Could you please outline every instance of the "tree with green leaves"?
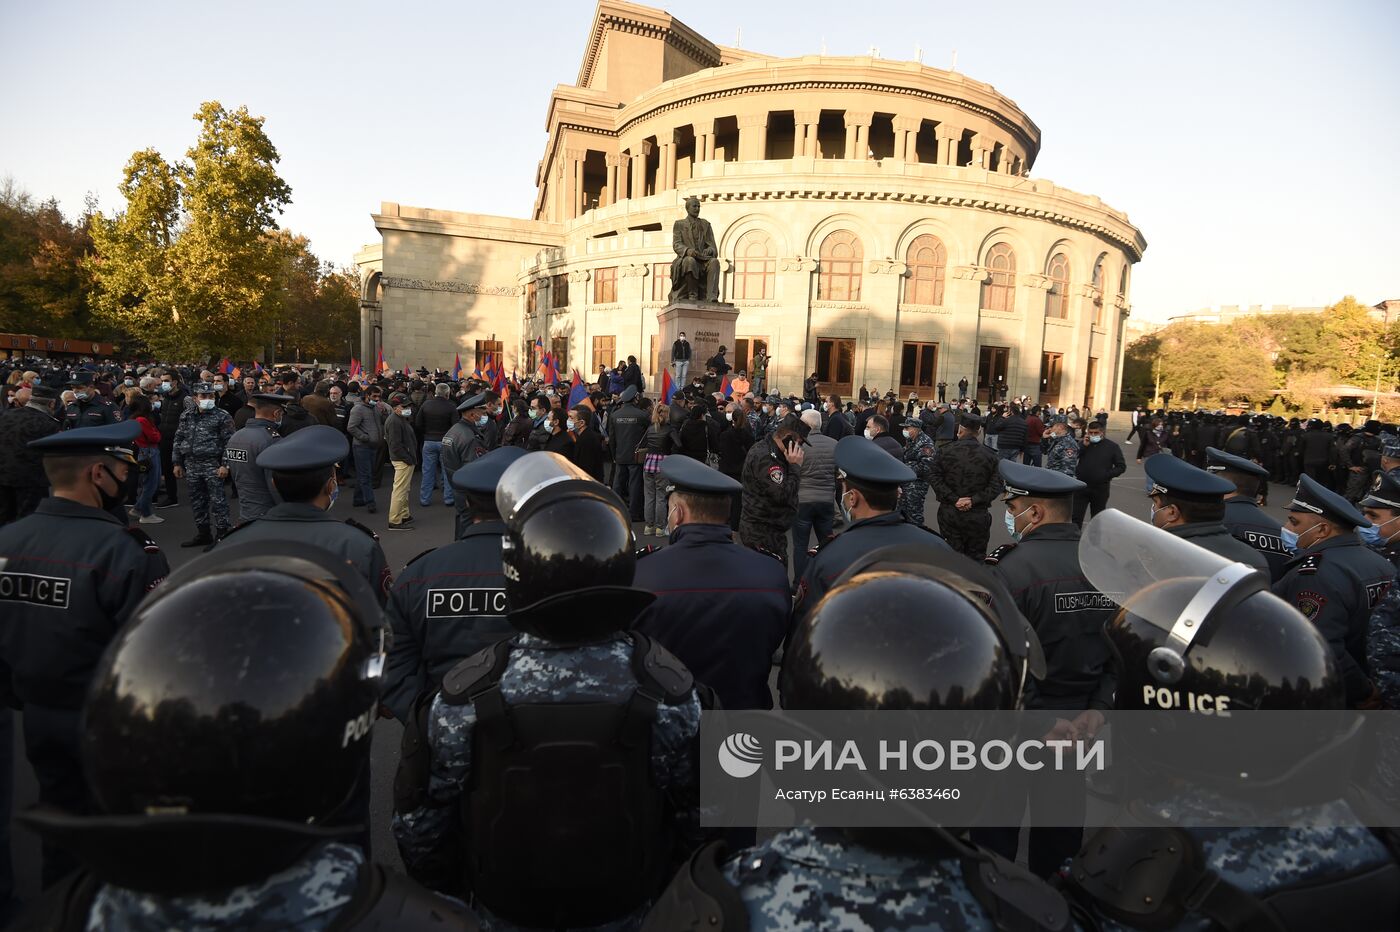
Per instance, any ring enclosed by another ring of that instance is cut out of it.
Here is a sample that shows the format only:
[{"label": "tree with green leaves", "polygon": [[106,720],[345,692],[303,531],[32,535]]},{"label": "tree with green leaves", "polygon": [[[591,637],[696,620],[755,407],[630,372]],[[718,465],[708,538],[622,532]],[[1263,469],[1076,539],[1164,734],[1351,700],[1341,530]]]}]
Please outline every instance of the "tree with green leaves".
[{"label": "tree with green leaves", "polygon": [[74,222],[68,221],[53,198],[40,202],[24,191],[10,178],[0,181],[0,331],[105,340],[115,335],[114,330],[92,322],[87,284],[80,265],[91,254],[93,246],[87,231],[87,213]]},{"label": "tree with green leaves", "polygon": [[216,102],[206,102],[195,115],[201,132],[183,162],[169,163],[153,148],[135,153],[127,163],[120,188],[127,209],[109,218],[99,212],[91,218],[90,229],[96,253],[87,265],[94,283],[93,300],[95,312],[128,332],[154,354],[167,357],[232,356],[250,357],[262,351],[272,338],[276,312],[285,299],[278,293],[284,279],[284,253],[273,233],[278,228],[276,218],[290,201],[291,189],[277,174],[278,152],[263,131],[263,118],[250,116],[245,106],[231,112]]},{"label": "tree with green leaves", "polygon": [[354,269],[337,269],[330,263],[319,260],[311,251],[307,237],[283,231],[268,234],[283,258],[273,314],[274,354],[278,361],[334,360],[345,362],[358,353],[359,321],[359,275]]}]

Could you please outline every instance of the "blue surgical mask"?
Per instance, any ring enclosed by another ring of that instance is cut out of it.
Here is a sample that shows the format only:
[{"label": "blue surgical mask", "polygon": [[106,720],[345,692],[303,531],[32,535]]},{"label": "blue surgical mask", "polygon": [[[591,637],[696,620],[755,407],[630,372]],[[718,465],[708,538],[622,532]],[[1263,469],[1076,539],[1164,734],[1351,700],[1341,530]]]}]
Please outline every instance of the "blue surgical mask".
[{"label": "blue surgical mask", "polygon": [[[1290,552],[1298,550],[1299,542],[1301,534],[1293,531],[1289,528],[1285,527],[1281,530],[1280,536],[1283,546]],[[1304,534],[1309,533],[1321,524],[1321,521],[1300,533]]]},{"label": "blue surgical mask", "polygon": [[913,432],[907,429],[903,431],[903,435],[906,440],[912,439]]},{"label": "blue surgical mask", "polygon": [[169,393],[173,387],[171,383],[161,383],[157,390],[162,394]]},{"label": "blue surgical mask", "polygon": [[157,411],[161,409],[162,404],[161,400],[157,399],[152,401],[152,408]]},{"label": "blue surgical mask", "polygon": [[1099,443],[1103,439],[1102,436],[1097,435],[1088,437],[1090,443],[1095,444]]},{"label": "blue surgical mask", "polygon": [[340,494],[340,487],[338,481],[330,494],[329,499],[329,504],[327,507],[327,511],[331,510],[334,506]]},{"label": "blue surgical mask", "polygon": [[566,429],[572,433],[576,428],[577,424],[574,419],[571,418],[566,420]]},{"label": "blue surgical mask", "polygon": [[201,411],[210,411],[214,409],[215,403],[214,399],[198,399],[198,406]]},{"label": "blue surgical mask", "polygon": [[1020,542],[1022,534],[1015,529],[1015,520],[1028,511],[1029,507],[1019,513],[1013,514],[1008,507],[1005,513],[1004,521],[1007,532],[1012,537],[1013,541]]},{"label": "blue surgical mask", "polygon": [[1358,528],[1358,534],[1361,540],[1367,545],[1373,547],[1380,547],[1383,543],[1379,526],[1374,524],[1370,527],[1366,528]]},{"label": "blue surgical mask", "polygon": [[476,426],[481,427],[485,427],[489,422],[489,416],[485,415],[479,415],[476,420]]}]

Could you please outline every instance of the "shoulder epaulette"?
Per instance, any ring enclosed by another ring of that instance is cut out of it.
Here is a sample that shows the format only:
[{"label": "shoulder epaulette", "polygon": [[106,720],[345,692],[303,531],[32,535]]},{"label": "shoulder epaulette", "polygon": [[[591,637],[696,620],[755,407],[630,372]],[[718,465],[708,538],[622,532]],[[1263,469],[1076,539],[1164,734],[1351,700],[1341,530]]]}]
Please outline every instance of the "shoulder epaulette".
[{"label": "shoulder epaulette", "polygon": [[346,524],[359,530],[366,534],[376,541],[380,539],[376,532],[352,518],[345,519]]},{"label": "shoulder epaulette", "polygon": [[1298,573],[1303,574],[1315,574],[1319,569],[1324,555],[1320,552],[1314,552],[1307,555],[1295,568]]},{"label": "shoulder epaulette", "polygon": [[1017,547],[1017,543],[1011,542],[999,546],[984,558],[984,563],[988,565],[997,565],[1003,558]]},{"label": "shoulder epaulette", "polygon": [[752,549],[756,552],[776,560],[781,563],[785,562],[782,557],[772,551],[759,547],[753,547]]},{"label": "shoulder epaulette", "polygon": [[151,554],[160,553],[160,548],[156,541],[152,538],[138,526],[127,526],[126,533],[141,546],[144,552]]},{"label": "shoulder epaulette", "polygon": [[413,557],[405,563],[404,568],[405,570],[411,565],[431,553],[435,552],[436,548],[430,548],[423,551]]}]

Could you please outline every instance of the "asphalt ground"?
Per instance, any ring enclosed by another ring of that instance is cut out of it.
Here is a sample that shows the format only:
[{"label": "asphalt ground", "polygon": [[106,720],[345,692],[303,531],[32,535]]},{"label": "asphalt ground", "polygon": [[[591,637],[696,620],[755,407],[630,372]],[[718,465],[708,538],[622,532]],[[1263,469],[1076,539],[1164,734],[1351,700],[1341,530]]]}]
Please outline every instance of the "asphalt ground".
[{"label": "asphalt ground", "polygon": [[[416,497],[421,476],[415,474],[411,504],[416,526],[412,531],[391,531],[387,528],[392,471],[386,467],[380,488],[376,492],[378,513],[371,515],[363,508],[353,508],[351,490],[345,486],[332,512],[336,517],[353,518],[377,532],[391,568],[396,574],[407,562],[422,552],[452,541],[455,510],[442,504],[441,489],[435,492],[430,506],[420,506]],[[398,867],[399,859],[389,827],[392,804],[392,786],[402,727],[391,719],[381,719],[374,728],[372,756],[372,846],[375,859]],[[173,569],[197,557],[201,550],[178,546],[195,535],[192,514],[185,494],[179,506],[156,511],[166,522],[143,526],[162,548]],[[1128,471],[1113,482],[1109,505],[1146,521],[1150,505],[1145,492],[1145,473],[1134,460],[1135,446],[1122,445]],[[34,896],[39,890],[39,846],[36,837],[22,828],[12,827],[11,838],[16,894],[23,899]],[[16,716],[14,811],[20,811],[36,802],[37,788],[24,755],[22,740],[22,716]],[[1291,499],[1291,488],[1271,483],[1266,511],[1281,521],[1285,515],[1282,506]],[[993,505],[990,549],[1010,540],[1003,526],[1002,506]],[[665,546],[665,538],[641,537],[643,526],[634,526],[639,545]],[[936,507],[931,495],[926,511],[929,526],[936,528]],[[237,517],[237,500],[230,500],[230,514]]]}]

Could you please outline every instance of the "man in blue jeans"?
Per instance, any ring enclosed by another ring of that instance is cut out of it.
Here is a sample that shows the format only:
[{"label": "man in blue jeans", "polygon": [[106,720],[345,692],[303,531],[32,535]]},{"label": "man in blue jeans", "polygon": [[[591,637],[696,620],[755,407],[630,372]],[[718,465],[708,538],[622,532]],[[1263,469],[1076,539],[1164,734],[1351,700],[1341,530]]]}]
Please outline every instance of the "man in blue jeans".
[{"label": "man in blue jeans", "polygon": [[365,389],[363,397],[352,409],[347,422],[347,431],[352,441],[352,454],[355,466],[356,481],[353,499],[354,507],[366,506],[369,514],[377,511],[374,493],[374,480],[375,464],[383,436],[383,420],[379,412],[380,389],[374,385]]},{"label": "man in blue jeans", "polygon": [[[434,488],[438,481],[443,437],[459,420],[456,406],[449,398],[451,387],[444,381],[436,386],[433,396],[424,401],[414,412],[413,425],[418,435],[423,438],[422,451],[422,473],[418,495],[420,506],[425,507],[430,506]],[[455,505],[453,490],[445,466],[442,471],[443,504],[450,507]]]}]

